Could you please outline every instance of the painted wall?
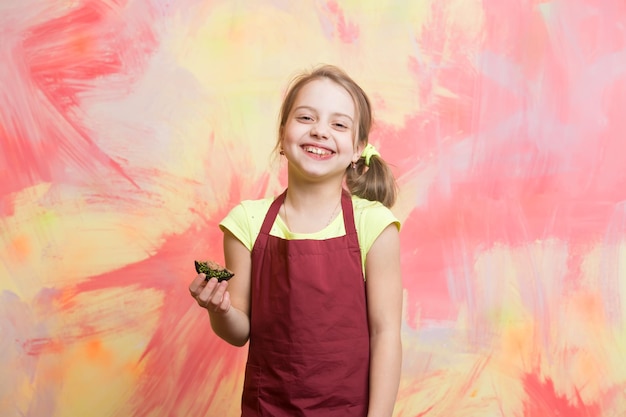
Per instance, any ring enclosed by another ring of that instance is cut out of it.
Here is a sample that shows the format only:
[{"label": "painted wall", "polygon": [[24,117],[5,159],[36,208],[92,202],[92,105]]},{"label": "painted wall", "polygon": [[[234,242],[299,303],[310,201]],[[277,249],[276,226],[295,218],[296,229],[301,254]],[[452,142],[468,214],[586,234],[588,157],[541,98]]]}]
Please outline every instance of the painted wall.
[{"label": "painted wall", "polygon": [[401,199],[393,210],[403,220],[402,255],[405,299],[403,376],[395,416],[555,416],[618,417],[626,414],[626,3],[621,0],[517,0],[331,1],[87,0],[3,0],[0,5],[0,416],[113,416],[237,416],[246,350],[228,346],[212,334],[208,320],[187,293],[195,258],[223,259],[218,222],[239,199],[274,195],[284,187],[280,166],[271,159],[277,111],[286,81],[297,71],[323,61],[341,65],[361,83],[375,103],[377,124],[371,140],[393,166],[401,185]]}]

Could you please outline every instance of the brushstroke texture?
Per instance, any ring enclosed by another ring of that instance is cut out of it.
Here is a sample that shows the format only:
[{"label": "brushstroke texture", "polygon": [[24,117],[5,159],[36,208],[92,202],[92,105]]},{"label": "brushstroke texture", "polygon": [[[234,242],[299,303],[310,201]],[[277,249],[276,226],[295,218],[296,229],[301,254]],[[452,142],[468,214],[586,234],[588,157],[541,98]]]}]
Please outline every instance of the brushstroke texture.
[{"label": "brushstroke texture", "polygon": [[269,157],[276,139],[276,114],[287,79],[297,70],[323,61],[342,65],[359,81],[374,102],[376,123],[371,140],[393,166],[402,190],[394,211],[402,221],[402,259],[405,296],[403,373],[395,416],[565,416],[620,417],[626,409],[626,182],[624,163],[626,120],[626,5],[622,0],[592,1],[453,0],[389,3],[350,0],[258,1],[83,0],[62,2],[8,0],[0,3],[0,213],[0,363],[5,372],[0,380],[0,416],[237,416],[247,349],[231,348],[212,334],[207,318],[187,294],[194,258],[222,259],[219,221],[237,201],[278,194],[285,185],[284,166]]}]

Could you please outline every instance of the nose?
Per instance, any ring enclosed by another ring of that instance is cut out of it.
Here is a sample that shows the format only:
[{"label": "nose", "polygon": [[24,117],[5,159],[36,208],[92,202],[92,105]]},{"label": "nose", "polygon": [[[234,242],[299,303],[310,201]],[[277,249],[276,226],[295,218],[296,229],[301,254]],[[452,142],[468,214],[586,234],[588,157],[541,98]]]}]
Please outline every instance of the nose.
[{"label": "nose", "polygon": [[327,127],[322,123],[317,123],[311,127],[311,135],[315,137],[323,139],[327,139],[329,137],[329,133]]}]

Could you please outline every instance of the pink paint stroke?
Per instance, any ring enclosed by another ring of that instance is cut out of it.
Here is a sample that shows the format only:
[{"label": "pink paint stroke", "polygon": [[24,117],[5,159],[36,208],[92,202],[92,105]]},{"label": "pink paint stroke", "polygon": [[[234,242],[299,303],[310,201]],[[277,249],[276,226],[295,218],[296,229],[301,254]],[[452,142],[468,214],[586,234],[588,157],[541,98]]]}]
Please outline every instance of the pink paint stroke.
[{"label": "pink paint stroke", "polygon": [[116,18],[128,11],[127,2],[85,1],[61,16],[34,26],[17,28],[23,32],[23,41],[9,45],[8,75],[11,79],[4,85],[5,97],[11,97],[10,102],[1,104],[4,110],[0,119],[0,150],[4,158],[2,169],[8,178],[0,184],[0,196],[41,182],[72,181],[77,176],[102,176],[101,169],[113,171],[138,187],[120,161],[102,151],[92,138],[82,119],[84,115],[80,111],[81,95],[95,91],[96,82],[113,75],[118,75],[128,83],[143,69],[151,51],[157,46],[157,39],[149,24],[133,22],[139,26],[129,29],[126,21]]},{"label": "pink paint stroke", "polygon": [[351,44],[358,40],[360,33],[359,26],[355,23],[353,23],[346,19],[344,12],[336,0],[330,0],[326,3],[326,7],[322,9],[320,17],[325,27],[332,28],[332,36],[338,37],[341,42],[347,44]]}]

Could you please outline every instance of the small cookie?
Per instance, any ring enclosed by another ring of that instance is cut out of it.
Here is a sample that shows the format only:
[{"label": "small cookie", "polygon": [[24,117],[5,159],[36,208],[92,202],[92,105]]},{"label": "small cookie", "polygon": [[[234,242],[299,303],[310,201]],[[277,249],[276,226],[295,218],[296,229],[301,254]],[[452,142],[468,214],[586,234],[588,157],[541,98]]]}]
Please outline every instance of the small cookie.
[{"label": "small cookie", "polygon": [[213,277],[217,278],[219,282],[228,280],[234,276],[234,273],[217,263],[213,261],[198,261],[194,261],[195,265],[195,269],[198,274],[203,273],[206,275],[206,281]]}]

